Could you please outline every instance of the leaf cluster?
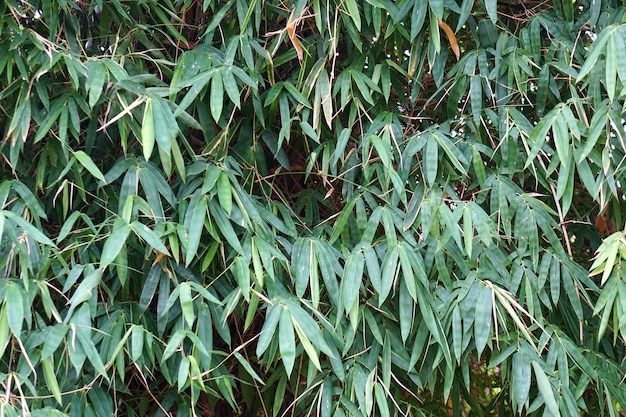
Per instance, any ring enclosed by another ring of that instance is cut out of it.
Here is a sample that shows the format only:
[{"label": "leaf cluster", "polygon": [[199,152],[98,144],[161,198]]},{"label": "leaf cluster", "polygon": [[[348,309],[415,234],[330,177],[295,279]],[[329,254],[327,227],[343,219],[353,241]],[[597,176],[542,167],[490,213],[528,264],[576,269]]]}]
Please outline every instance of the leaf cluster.
[{"label": "leaf cluster", "polygon": [[626,283],[621,262],[626,262],[625,208],[622,187],[625,177],[626,8],[615,0],[522,2],[417,0],[299,0],[29,1],[6,0],[0,18],[0,258],[0,415],[272,415],[366,416],[619,415],[626,408]]}]

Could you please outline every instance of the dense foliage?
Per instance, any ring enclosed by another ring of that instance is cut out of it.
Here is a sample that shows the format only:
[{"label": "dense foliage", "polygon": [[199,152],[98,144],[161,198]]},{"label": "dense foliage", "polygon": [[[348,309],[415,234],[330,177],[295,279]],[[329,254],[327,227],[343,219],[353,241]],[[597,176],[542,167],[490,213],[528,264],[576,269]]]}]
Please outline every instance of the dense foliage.
[{"label": "dense foliage", "polygon": [[224,415],[319,416],[623,415],[626,404],[626,259],[625,206],[621,185],[626,179],[626,9],[616,0],[497,1],[493,0],[203,0],[6,0],[0,13],[0,124],[2,131],[0,170],[0,416]]}]

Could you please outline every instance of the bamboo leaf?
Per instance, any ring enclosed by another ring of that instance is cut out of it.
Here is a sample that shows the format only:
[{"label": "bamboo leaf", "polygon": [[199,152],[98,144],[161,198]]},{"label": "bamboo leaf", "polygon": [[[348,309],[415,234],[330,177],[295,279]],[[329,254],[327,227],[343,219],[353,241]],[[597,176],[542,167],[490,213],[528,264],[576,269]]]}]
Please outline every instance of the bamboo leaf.
[{"label": "bamboo leaf", "polygon": [[186,336],[186,331],[182,329],[179,329],[170,337],[162,356],[161,361],[163,363],[168,359],[179,349],[180,345]]},{"label": "bamboo leaf", "polygon": [[137,221],[133,221],[130,226],[133,232],[147,242],[151,247],[159,252],[164,254],[169,255],[169,252],[159,236],[152,230],[142,223]]},{"label": "bamboo leaf", "polygon": [[97,372],[101,375],[108,381],[109,379],[106,372],[103,362],[91,338],[88,337],[85,333],[81,331],[77,331],[76,335],[89,361]]},{"label": "bamboo leaf", "polygon": [[290,376],[294,366],[296,353],[294,329],[292,323],[291,315],[287,309],[281,307],[280,311],[279,332],[279,344],[282,362],[283,362],[287,375]]},{"label": "bamboo leaf", "polygon": [[149,160],[152,154],[154,147],[156,138],[155,129],[154,116],[152,108],[152,103],[150,98],[148,97],[145,104],[143,117],[141,129],[141,137],[142,143],[143,155],[146,160]]},{"label": "bamboo leaf", "polygon": [[217,191],[219,202],[222,208],[229,217],[232,210],[232,187],[230,181],[226,172],[222,171],[219,176],[217,180]]},{"label": "bamboo leaf", "polygon": [[362,278],[364,266],[364,256],[362,251],[358,250],[349,255],[344,268],[344,272],[341,279],[341,291],[344,305],[346,312],[350,310],[357,301],[359,296],[359,292],[361,287]]},{"label": "bamboo leaf", "polygon": [[361,31],[361,13],[359,10],[356,0],[346,0],[346,5],[348,13],[353,21],[357,31]]},{"label": "bamboo leaf", "polygon": [[239,88],[235,79],[232,68],[233,67],[229,67],[224,70],[223,76],[223,80],[224,88],[228,96],[231,101],[237,108],[241,107],[240,93]]},{"label": "bamboo leaf", "polygon": [[89,107],[93,108],[101,96],[107,76],[106,66],[99,60],[90,60],[86,65],[88,69],[86,87],[89,92]]},{"label": "bamboo leaf", "polygon": [[131,340],[131,356],[132,360],[136,362],[140,360],[140,359],[144,353],[144,329],[142,325],[135,325],[132,327]]},{"label": "bamboo leaf", "polygon": [[210,110],[212,115],[215,122],[219,122],[221,115],[223,107],[224,95],[224,88],[222,79],[222,75],[221,71],[216,71],[213,75],[211,80],[210,101]]},{"label": "bamboo leaf", "polygon": [[485,6],[490,19],[494,25],[497,24],[498,17],[497,14],[497,0],[485,0]]},{"label": "bamboo leaf", "polygon": [[[328,126],[332,128],[333,111],[332,102],[331,87],[329,78],[328,74],[324,68],[320,73],[318,77],[318,84],[320,91],[321,102],[321,106],[323,111],[324,117]],[[347,4],[355,0],[347,0]]]},{"label": "bamboo leaf", "polygon": [[607,92],[608,97],[610,101],[614,100],[617,81],[617,60],[618,52],[616,42],[615,35],[609,37],[607,41],[606,55],[605,70],[605,85]]},{"label": "bamboo leaf", "polygon": [[90,156],[83,151],[74,151],[74,156],[80,163],[84,167],[97,179],[103,181],[105,180],[104,176],[100,170],[93,161]]},{"label": "bamboo leaf", "polygon": [[439,146],[434,139],[427,140],[424,156],[425,176],[427,183],[432,186],[435,182],[437,177],[437,173],[439,164],[438,157],[438,152]]},{"label": "bamboo leaf", "polygon": [[6,290],[5,300],[7,308],[6,312],[9,326],[12,334],[17,338],[21,338],[21,333],[25,315],[24,308],[28,307],[24,302],[24,293],[22,287],[15,282],[11,282],[6,287],[5,292]]},{"label": "bamboo leaf", "polygon": [[179,285],[179,299],[184,318],[190,328],[192,327],[196,317],[193,304],[193,300],[191,294],[191,288],[188,282],[184,282]]},{"label": "bamboo leaf", "polygon": [[532,366],[535,374],[537,385],[545,403],[547,410],[554,416],[560,416],[559,408],[553,392],[551,384],[541,366],[535,361],[531,361]]},{"label": "bamboo leaf", "polygon": [[140,313],[146,311],[152,300],[156,291],[156,289],[160,280],[162,271],[160,265],[156,264],[158,265],[153,265],[148,274],[140,296],[140,301],[139,305]]},{"label": "bamboo leaf", "polygon": [[42,359],[41,363],[44,373],[44,378],[49,389],[52,394],[59,405],[62,405],[62,399],[61,392],[54,370],[52,362],[50,356]]},{"label": "bamboo leaf", "polygon": [[243,296],[246,301],[250,301],[250,288],[251,284],[250,275],[250,271],[248,262],[242,256],[238,256],[233,263],[233,274],[238,284],[238,287],[242,293]]},{"label": "bamboo leaf", "polygon": [[202,197],[196,200],[191,200],[196,204],[190,204],[187,210],[185,217],[187,236],[187,248],[185,260],[185,266],[189,266],[193,260],[197,252],[204,227],[207,208],[206,203],[206,197]]},{"label": "bamboo leaf", "polygon": [[282,308],[277,304],[274,304],[269,307],[261,333],[257,345],[256,352],[257,356],[261,356],[269,346],[273,339],[278,325],[279,320],[281,316],[281,312]]},{"label": "bamboo leaf", "polygon": [[479,358],[489,340],[489,338],[491,333],[492,313],[493,304],[492,306],[492,291],[487,287],[483,286],[480,291],[477,298],[476,307],[474,327],[474,336]]},{"label": "bamboo leaf", "polygon": [[100,265],[101,269],[104,269],[114,261],[120,251],[122,246],[126,244],[126,241],[131,230],[130,225],[120,218],[117,218],[113,224],[111,233],[105,242],[100,260]]},{"label": "bamboo leaf", "polygon": [[517,406],[517,410],[521,411],[522,408],[528,401],[531,384],[531,364],[529,359],[519,352],[513,355],[512,367],[513,373],[512,388]]}]

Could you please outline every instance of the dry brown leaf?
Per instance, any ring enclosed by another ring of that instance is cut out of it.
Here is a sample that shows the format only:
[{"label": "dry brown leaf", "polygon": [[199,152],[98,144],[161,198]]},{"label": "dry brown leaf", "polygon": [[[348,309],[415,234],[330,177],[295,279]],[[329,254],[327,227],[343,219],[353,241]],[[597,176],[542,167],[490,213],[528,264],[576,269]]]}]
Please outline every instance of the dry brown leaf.
[{"label": "dry brown leaf", "polygon": [[457,60],[457,62],[460,58],[460,49],[456,38],[454,32],[449,25],[442,21],[438,19],[438,24],[443,30],[449,40],[450,46],[454,53]]},{"label": "dry brown leaf", "polygon": [[293,46],[296,51],[300,63],[302,63],[303,57],[303,50],[301,45],[297,37],[296,30],[297,26],[299,22],[300,18],[294,18],[294,12],[293,10],[287,22],[287,27],[286,25],[287,32]]}]

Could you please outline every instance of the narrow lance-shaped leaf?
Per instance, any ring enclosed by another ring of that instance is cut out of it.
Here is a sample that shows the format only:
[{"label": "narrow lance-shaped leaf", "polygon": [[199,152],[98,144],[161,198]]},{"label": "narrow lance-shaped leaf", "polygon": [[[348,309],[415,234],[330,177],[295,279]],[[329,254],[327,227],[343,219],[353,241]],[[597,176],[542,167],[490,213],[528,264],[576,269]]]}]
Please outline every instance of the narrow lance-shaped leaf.
[{"label": "narrow lance-shaped leaf", "polygon": [[90,173],[97,179],[103,181],[105,180],[104,176],[100,170],[93,161],[92,158],[83,151],[77,151],[73,153],[75,157],[80,163]]},{"label": "narrow lance-shaped leaf", "polygon": [[152,103],[150,98],[148,97],[145,104],[143,117],[141,129],[141,137],[142,143],[143,155],[146,160],[149,160],[153,151],[156,138],[155,132],[154,115],[152,109]]},{"label": "narrow lance-shaped leaf", "polygon": [[190,265],[196,255],[200,242],[200,238],[204,229],[204,223],[206,215],[207,206],[206,205],[206,196],[195,200],[195,204],[190,204],[187,211],[186,216],[187,245],[185,261],[186,266]]},{"label": "narrow lance-shaped leaf", "polygon": [[219,176],[217,180],[217,190],[219,202],[225,213],[230,216],[232,209],[232,186],[226,172],[222,171]]},{"label": "narrow lance-shaped leaf", "polygon": [[364,256],[362,251],[358,250],[352,253],[346,260],[346,264],[344,268],[344,272],[341,283],[341,290],[343,297],[344,306],[347,312],[352,308],[353,304],[357,302],[361,285],[364,266]]},{"label": "narrow lance-shaped leaf", "polygon": [[295,361],[296,350],[294,329],[292,324],[291,315],[286,308],[280,308],[279,335],[279,344],[281,356],[287,375],[291,375]]},{"label": "narrow lance-shaped leaf", "polygon": [[179,285],[179,299],[184,318],[187,324],[191,328],[195,320],[195,314],[191,292],[191,288],[188,282],[184,282]]},{"label": "narrow lance-shaped leaf", "polygon": [[59,405],[62,405],[62,399],[60,387],[57,380],[51,358],[46,356],[41,362],[44,373],[44,377],[47,385],[50,391]]},{"label": "narrow lance-shaped leaf", "polygon": [[6,287],[6,291],[5,300],[7,308],[7,317],[10,330],[13,335],[18,338],[21,338],[21,333],[25,315],[24,308],[29,306],[24,304],[24,292],[20,285],[14,282],[10,282]]},{"label": "narrow lance-shaped leaf", "polygon": [[119,218],[114,221],[111,233],[107,239],[103,248],[100,260],[100,266],[103,270],[114,261],[118,254],[122,246],[126,244],[127,237],[130,233],[131,229],[130,225],[120,218]]},{"label": "narrow lance-shaped leaf", "polygon": [[213,74],[211,82],[210,99],[210,108],[211,114],[216,122],[219,122],[221,115],[223,107],[224,95],[224,88],[222,78],[222,73],[218,71]]},{"label": "narrow lance-shaped leaf", "polygon": [[269,308],[266,314],[265,322],[261,330],[261,333],[257,345],[256,352],[257,356],[261,356],[269,346],[273,339],[276,331],[281,314],[282,308],[277,304],[272,304]]},{"label": "narrow lance-shaped leaf", "polygon": [[[326,122],[329,127],[332,127],[333,111],[330,80],[328,74],[324,68],[319,75],[318,82],[319,90],[320,88],[321,105]],[[348,0],[349,4],[350,0]]]},{"label": "narrow lance-shaped leaf", "polygon": [[554,395],[550,381],[541,367],[536,361],[531,361],[532,366],[536,377],[537,385],[545,403],[546,409],[554,416],[560,416],[558,404]]}]

